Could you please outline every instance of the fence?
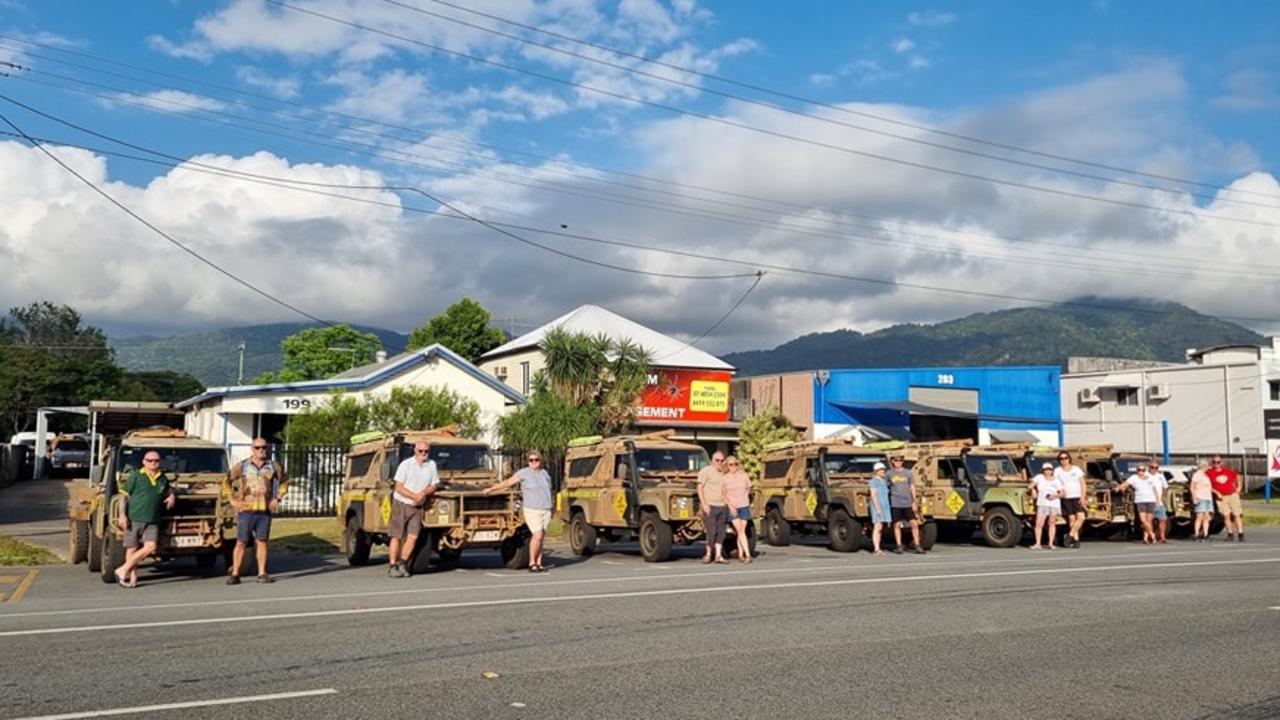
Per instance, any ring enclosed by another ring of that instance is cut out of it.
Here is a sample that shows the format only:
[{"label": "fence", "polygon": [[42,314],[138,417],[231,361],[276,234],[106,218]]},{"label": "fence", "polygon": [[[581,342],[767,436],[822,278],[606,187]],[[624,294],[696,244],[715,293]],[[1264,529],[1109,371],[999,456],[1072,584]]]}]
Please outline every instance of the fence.
[{"label": "fence", "polygon": [[[1200,453],[1196,454],[1182,453],[1170,453],[1170,463],[1177,465],[1196,465],[1200,459],[1209,460],[1216,455],[1221,455],[1225,464],[1240,473],[1245,492],[1251,492],[1264,488],[1268,481],[1269,459],[1268,455],[1254,454]],[[1272,483],[1274,488],[1280,488],[1280,479]]]},{"label": "fence", "polygon": [[21,445],[0,445],[0,487],[4,487],[21,479],[30,479],[32,472],[29,449]]}]

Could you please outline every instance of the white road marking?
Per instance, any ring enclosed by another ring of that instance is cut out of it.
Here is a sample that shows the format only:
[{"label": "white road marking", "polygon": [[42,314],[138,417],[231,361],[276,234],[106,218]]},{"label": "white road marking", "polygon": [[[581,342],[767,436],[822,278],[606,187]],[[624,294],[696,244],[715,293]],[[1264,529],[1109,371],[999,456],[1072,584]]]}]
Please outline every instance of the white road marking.
[{"label": "white road marking", "polygon": [[600,562],[607,565],[611,565],[618,566],[624,564],[616,561],[608,560],[601,560]]},{"label": "white road marking", "polygon": [[21,718],[15,720],[73,720],[81,718],[92,718],[176,710],[190,708],[271,701],[315,696],[336,694],[337,690],[331,688],[314,690],[277,693],[265,695],[235,697],[200,701],[179,702],[137,707],[108,709]]},{"label": "white road marking", "polygon": [[[653,573],[644,574],[559,580],[534,580],[476,585],[418,587],[394,590],[280,596],[194,602],[185,602],[20,612],[0,612],[0,621],[23,617],[106,613],[166,609],[184,609],[230,605],[270,603],[290,603],[302,601],[375,597],[570,585],[653,581]],[[888,558],[857,565],[831,564],[797,567],[733,568],[721,570],[717,574],[764,575],[819,572],[830,570],[876,571],[880,570],[959,563],[972,566],[997,564],[1006,565],[1012,562],[1064,562],[1101,559],[1088,554],[1068,553],[1051,556],[1034,553],[1021,554],[1013,550],[1001,550],[1000,553],[1017,553],[1012,557],[988,560],[971,560],[946,554],[921,557],[895,562]],[[1206,548],[1179,550],[1150,548],[1135,552],[1107,556],[1107,560],[1137,557],[1150,558],[1154,551],[1165,557],[1173,555],[1194,554],[1203,556],[1219,552],[1236,555],[1248,552],[1275,551],[1272,547],[1254,546],[1247,548]],[[666,575],[665,580],[706,577],[712,575],[714,571],[699,566],[699,570]],[[487,573],[490,577],[509,578],[514,574]],[[785,562],[805,559],[787,556]],[[277,578],[288,578],[287,574],[278,574]]]},{"label": "white road marking", "polygon": [[[463,608],[562,603],[567,602],[677,595],[686,595],[815,587],[828,587],[1038,575],[1095,573],[1149,569],[1182,569],[1197,567],[1280,563],[1280,558],[1129,564],[1081,567],[1041,568],[1018,570],[825,580],[747,585],[737,585],[539,597],[510,598],[368,608],[283,613],[255,616],[255,620],[263,621],[341,616],[357,614],[375,614]],[[131,629],[243,623],[244,617],[234,616],[87,626],[72,626],[22,630],[0,631],[0,637],[48,635]]]}]

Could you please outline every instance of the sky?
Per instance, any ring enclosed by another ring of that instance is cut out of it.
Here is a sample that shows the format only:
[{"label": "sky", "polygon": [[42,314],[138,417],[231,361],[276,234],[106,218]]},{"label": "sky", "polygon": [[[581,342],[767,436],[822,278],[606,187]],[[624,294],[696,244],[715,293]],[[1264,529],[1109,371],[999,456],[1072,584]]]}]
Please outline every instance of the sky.
[{"label": "sky", "polygon": [[600,305],[715,353],[769,347],[808,332],[947,320],[972,313],[1089,297],[1102,306],[1138,296],[1175,301],[1265,332],[1280,332],[1280,134],[1280,4],[1244,1],[1223,12],[1203,2],[982,3],[704,2],[693,0],[102,0],[0,0],[0,209],[0,308],[41,300],[70,304],[114,335],[159,334],[315,317],[409,331],[463,296],[477,298],[509,329],[520,333],[585,303]]}]

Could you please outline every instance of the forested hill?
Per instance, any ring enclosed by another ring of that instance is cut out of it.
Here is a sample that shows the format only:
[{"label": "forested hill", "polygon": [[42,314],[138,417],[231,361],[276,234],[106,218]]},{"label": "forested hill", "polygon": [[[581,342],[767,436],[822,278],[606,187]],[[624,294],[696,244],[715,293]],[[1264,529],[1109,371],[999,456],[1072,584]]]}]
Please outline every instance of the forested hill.
[{"label": "forested hill", "polygon": [[725,354],[722,359],[738,368],[739,376],[823,368],[846,368],[1042,364],[1065,366],[1067,356],[1106,356],[1178,362],[1185,360],[1185,349],[1231,343],[1263,343],[1263,336],[1234,323],[1207,316],[1176,303],[1150,301],[1080,298],[1068,304],[988,312],[930,325],[910,324],[896,325],[867,334],[846,330],[805,335],[770,349]]},{"label": "forested hill", "polygon": [[[244,376],[246,383],[266,371],[278,371],[281,366],[280,344],[285,338],[317,323],[279,323],[227,328],[162,338],[144,337],[110,340],[120,364],[131,371],[158,370],[173,370],[191,374],[207,386],[233,385],[237,381],[238,345],[243,341],[246,345]],[[358,331],[376,333],[390,354],[394,354],[407,345],[407,336],[386,329],[364,326],[354,326]]]}]

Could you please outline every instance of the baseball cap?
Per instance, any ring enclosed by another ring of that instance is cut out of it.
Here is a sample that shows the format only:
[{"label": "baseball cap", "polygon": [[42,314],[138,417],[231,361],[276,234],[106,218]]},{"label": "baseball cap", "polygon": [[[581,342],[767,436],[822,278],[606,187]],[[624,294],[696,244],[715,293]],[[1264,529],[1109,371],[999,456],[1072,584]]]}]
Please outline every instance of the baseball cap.
[{"label": "baseball cap", "polygon": [[1053,470],[1054,468],[1052,464],[1046,462],[1042,466],[1042,470]]},{"label": "baseball cap", "polygon": [[882,462],[876,462],[873,467],[873,470],[882,470],[887,469],[886,465]]}]

